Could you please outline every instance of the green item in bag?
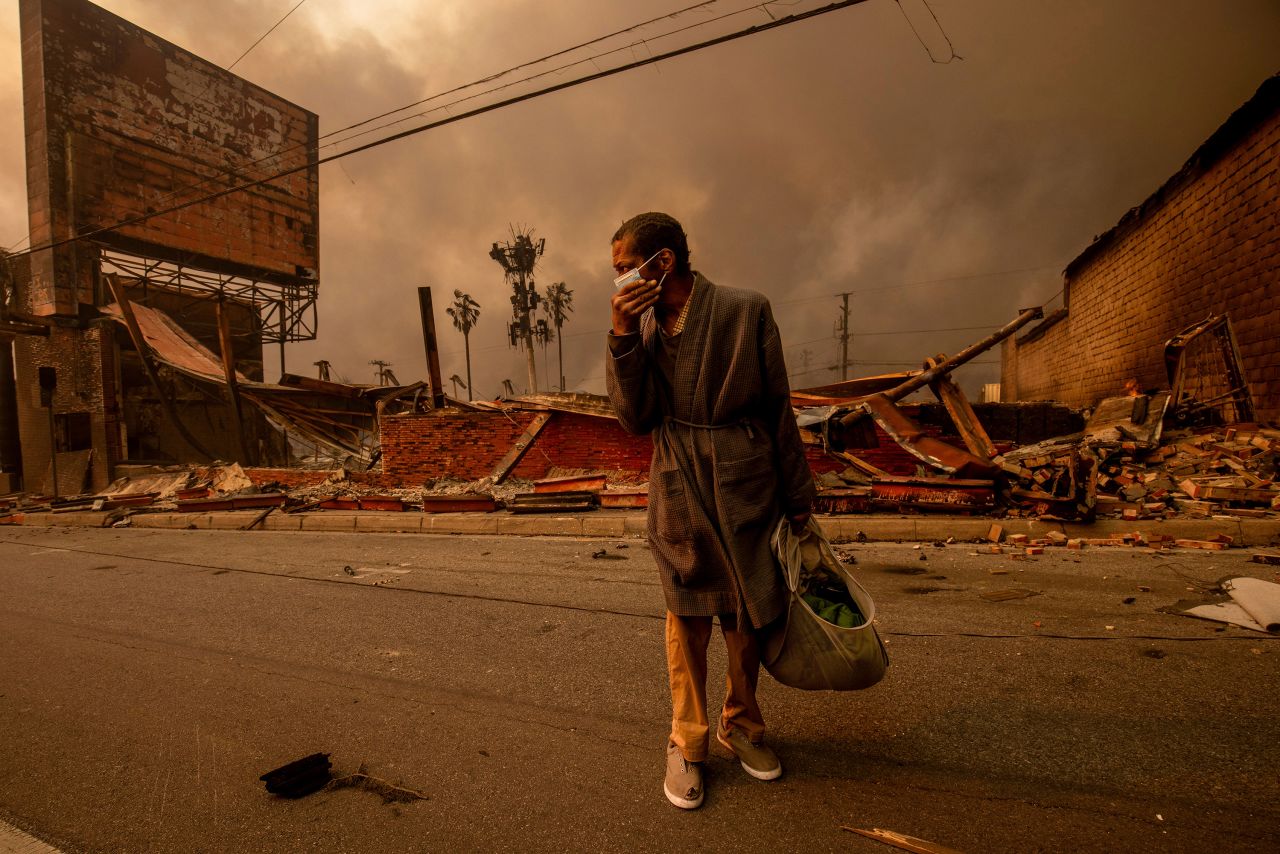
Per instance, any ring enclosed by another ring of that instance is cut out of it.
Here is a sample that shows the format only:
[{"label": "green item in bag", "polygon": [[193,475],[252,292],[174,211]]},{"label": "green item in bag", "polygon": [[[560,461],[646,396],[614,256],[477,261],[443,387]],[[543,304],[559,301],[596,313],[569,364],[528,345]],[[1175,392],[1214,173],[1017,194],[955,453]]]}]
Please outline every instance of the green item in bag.
[{"label": "green item in bag", "polygon": [[843,603],[833,602],[805,592],[801,597],[819,617],[825,621],[842,628],[853,628],[861,623],[861,616],[858,612]]}]

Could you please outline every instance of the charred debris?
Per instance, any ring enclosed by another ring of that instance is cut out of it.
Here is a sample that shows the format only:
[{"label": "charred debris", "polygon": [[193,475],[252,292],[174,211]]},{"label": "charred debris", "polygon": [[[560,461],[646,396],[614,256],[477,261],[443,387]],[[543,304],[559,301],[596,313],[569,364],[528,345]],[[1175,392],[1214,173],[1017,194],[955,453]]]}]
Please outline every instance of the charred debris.
[{"label": "charred debris", "polygon": [[[793,404],[820,488],[817,510],[824,513],[942,513],[1071,521],[1191,517],[1280,518],[1280,489],[1275,482],[1280,449],[1280,429],[1257,422],[1228,318],[1215,316],[1186,330],[1165,347],[1169,387],[1142,391],[1134,384],[1084,412],[1050,404],[970,404],[950,373],[1042,315],[1030,308],[997,332],[952,356],[926,358],[920,370],[858,379],[793,392]],[[487,402],[463,402],[433,391],[431,381],[396,387],[363,387],[287,375],[276,385],[241,381],[239,393],[293,432],[329,449],[339,465],[319,463],[315,470],[246,468],[234,462],[197,466],[117,467],[117,479],[98,493],[76,492],[89,460],[72,460],[58,472],[61,490],[0,497],[2,520],[16,521],[28,513],[108,510],[114,523],[140,512],[201,512],[257,509],[263,512],[369,511],[558,513],[646,507],[646,484],[639,468],[549,468],[536,480],[512,475],[555,417],[588,416],[598,434],[620,430],[604,399],[583,394],[547,394]],[[524,416],[527,426],[482,477],[400,482],[387,474],[377,428],[388,419],[435,410]],[[158,313],[140,312],[139,344],[161,362],[210,384],[226,380],[221,366],[193,341],[176,344]],[[1208,342],[1220,357],[1209,366],[1182,358],[1190,341]],[[904,398],[927,388],[937,404],[905,403]],[[1047,429],[1066,425],[1074,429],[1044,438]],[[1017,424],[1035,410],[1034,425]]]}]

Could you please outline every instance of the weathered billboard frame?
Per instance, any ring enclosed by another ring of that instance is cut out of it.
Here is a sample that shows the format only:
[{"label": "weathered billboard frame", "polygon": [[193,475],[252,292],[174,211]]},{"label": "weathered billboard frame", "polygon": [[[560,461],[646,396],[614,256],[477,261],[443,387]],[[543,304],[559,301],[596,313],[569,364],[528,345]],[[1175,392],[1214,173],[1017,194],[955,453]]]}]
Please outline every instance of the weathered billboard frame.
[{"label": "weathered billboard frame", "polygon": [[[20,0],[31,244],[35,248],[27,304],[35,315],[76,315],[80,305],[97,301],[97,247],[253,284],[256,300],[277,290],[278,341],[314,337],[314,311],[306,324],[290,306],[313,300],[319,276],[318,116],[84,0]],[[301,166],[299,171],[260,186],[127,224],[122,223],[242,183],[244,179]],[[39,247],[111,226],[113,230],[94,236],[95,245],[73,244],[40,251]]]}]

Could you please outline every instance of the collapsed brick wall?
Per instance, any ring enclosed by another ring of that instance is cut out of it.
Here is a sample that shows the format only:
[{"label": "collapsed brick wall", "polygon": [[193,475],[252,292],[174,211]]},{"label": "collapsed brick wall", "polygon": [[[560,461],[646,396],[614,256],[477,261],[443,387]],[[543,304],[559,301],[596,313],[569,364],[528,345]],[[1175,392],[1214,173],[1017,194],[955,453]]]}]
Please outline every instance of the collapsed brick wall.
[{"label": "collapsed brick wall", "polygon": [[1213,314],[1227,312],[1235,330],[1259,420],[1280,421],[1280,252],[1280,78],[1273,78],[1204,145],[1181,172],[1070,265],[1066,273],[1067,311],[1031,332],[1005,342],[1002,353],[1002,386],[1008,400],[1057,400],[1083,407],[1122,393],[1125,380],[1135,378],[1144,389],[1169,387],[1162,354],[1165,342],[1185,328]]},{"label": "collapsed brick wall", "polygon": [[261,487],[269,485],[277,485],[289,489],[317,486],[334,475],[339,470],[315,470],[276,468],[265,468],[245,467],[244,471],[249,480],[256,486]]},{"label": "collapsed brick wall", "polygon": [[416,415],[398,415],[383,417],[380,422],[380,442],[383,472],[389,481],[409,486],[418,485],[427,479],[444,478],[474,480],[488,475],[526,429],[534,416],[532,412],[497,413],[447,409]]},{"label": "collapsed brick wall", "polygon": [[623,472],[647,477],[653,446],[649,436],[636,436],[626,433],[614,419],[573,413],[557,412],[513,472],[514,476],[532,479],[544,477],[553,469],[580,469],[608,472]]},{"label": "collapsed brick wall", "polygon": [[[500,413],[442,410],[423,414],[386,416],[381,421],[382,476],[368,479],[381,487],[414,486],[435,478],[473,480],[489,476],[536,416],[531,412]],[[647,477],[653,447],[649,437],[628,435],[614,419],[556,411],[511,475],[527,479],[541,479],[554,470],[568,469],[618,473],[639,478]],[[876,426],[877,447],[852,451],[859,457],[893,475],[915,475],[919,462]],[[847,464],[825,453],[820,446],[807,446],[806,457],[814,474],[842,471]],[[929,435],[942,436],[942,428],[930,425],[923,428]]]}]

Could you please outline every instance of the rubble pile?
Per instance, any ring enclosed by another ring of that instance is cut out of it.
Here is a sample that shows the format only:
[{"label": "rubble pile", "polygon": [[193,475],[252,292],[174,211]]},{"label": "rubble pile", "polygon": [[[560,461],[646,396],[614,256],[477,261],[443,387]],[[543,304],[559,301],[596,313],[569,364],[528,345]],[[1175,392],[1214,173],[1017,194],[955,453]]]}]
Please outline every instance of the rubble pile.
[{"label": "rubble pile", "polygon": [[1134,520],[1155,518],[1229,516],[1244,518],[1280,518],[1280,486],[1275,481],[1280,460],[1280,430],[1253,424],[1195,430],[1185,429],[1166,431],[1154,448],[1137,441],[1098,442],[1083,433],[1009,451],[997,460],[1010,482],[1001,493],[1011,515],[1066,519],[1108,517]]}]

